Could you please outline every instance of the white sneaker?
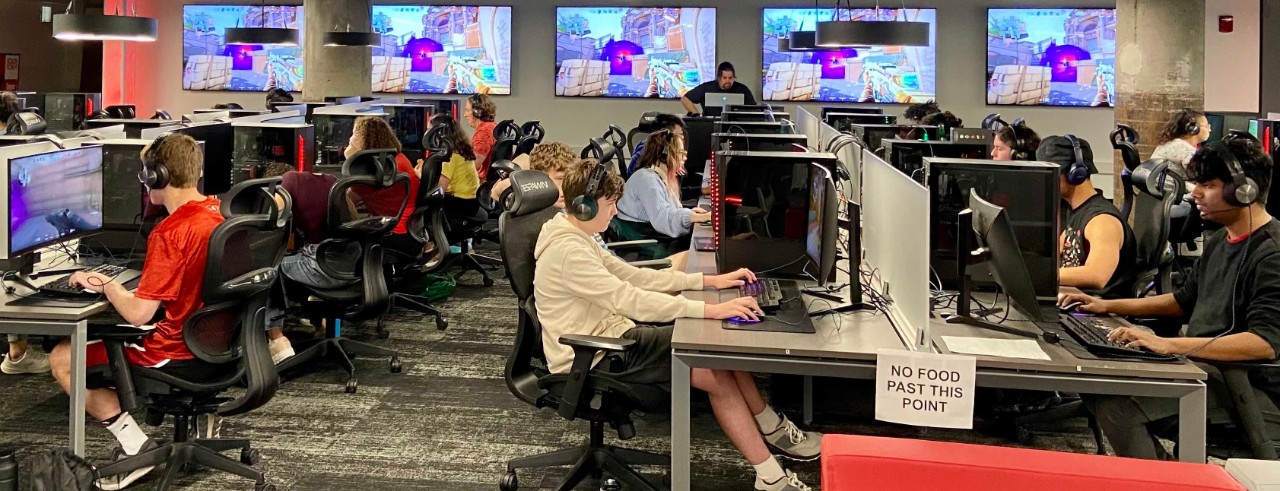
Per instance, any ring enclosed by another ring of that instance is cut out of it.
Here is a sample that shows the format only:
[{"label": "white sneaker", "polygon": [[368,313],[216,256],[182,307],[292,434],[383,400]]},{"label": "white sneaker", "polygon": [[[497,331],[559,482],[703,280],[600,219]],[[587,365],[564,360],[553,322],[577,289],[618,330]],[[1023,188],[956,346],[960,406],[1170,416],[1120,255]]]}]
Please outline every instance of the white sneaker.
[{"label": "white sneaker", "polygon": [[7,374],[29,374],[46,373],[50,371],[50,366],[48,355],[40,351],[28,349],[21,358],[15,361],[11,360],[8,354],[5,354],[2,362],[0,362],[0,372]]},{"label": "white sneaker", "polygon": [[784,477],[773,483],[767,483],[758,477],[756,478],[755,487],[756,491],[813,491],[810,487],[804,483],[791,471],[787,470]]},{"label": "white sneaker", "polygon": [[270,341],[268,346],[271,354],[273,363],[277,366],[289,358],[295,356],[296,353],[287,337],[281,337]]},{"label": "white sneaker", "polygon": [[819,458],[821,451],[821,441],[824,435],[818,432],[802,431],[783,414],[781,424],[772,432],[763,434],[766,444],[775,451],[775,454],[796,461],[811,461]]},{"label": "white sneaker", "polygon": [[[131,472],[123,474],[101,477],[97,482],[97,487],[103,491],[115,491],[124,489],[148,474],[156,466],[150,466],[135,470]],[[151,439],[148,439],[139,450],[138,454],[155,449],[159,447],[158,443]],[[123,452],[118,447],[113,454],[113,463],[132,456]]]}]

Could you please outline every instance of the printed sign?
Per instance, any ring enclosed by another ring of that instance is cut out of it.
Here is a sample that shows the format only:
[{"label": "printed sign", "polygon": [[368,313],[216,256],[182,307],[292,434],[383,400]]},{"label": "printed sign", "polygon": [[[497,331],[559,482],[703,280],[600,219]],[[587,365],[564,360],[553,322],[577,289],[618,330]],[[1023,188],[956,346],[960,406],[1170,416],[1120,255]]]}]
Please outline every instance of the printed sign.
[{"label": "printed sign", "polygon": [[0,90],[15,91],[18,89],[20,62],[20,55],[14,54],[3,54],[3,64],[0,68]]},{"label": "printed sign", "polygon": [[965,429],[973,429],[974,386],[976,362],[974,357],[898,350],[882,350],[878,350],[875,404],[875,419],[883,421],[918,426]]}]

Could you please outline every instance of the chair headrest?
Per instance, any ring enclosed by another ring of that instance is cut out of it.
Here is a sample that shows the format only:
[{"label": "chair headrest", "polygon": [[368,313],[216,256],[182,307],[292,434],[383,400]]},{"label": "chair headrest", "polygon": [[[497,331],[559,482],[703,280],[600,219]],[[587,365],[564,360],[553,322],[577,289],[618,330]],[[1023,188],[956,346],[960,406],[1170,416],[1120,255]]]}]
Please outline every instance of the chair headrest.
[{"label": "chair headrest", "polygon": [[1169,173],[1170,162],[1164,159],[1153,159],[1144,162],[1134,169],[1130,178],[1134,187],[1149,195],[1159,198],[1163,198],[1166,191],[1165,186]]},{"label": "chair headrest", "polygon": [[505,140],[518,140],[523,133],[519,125],[515,124],[514,120],[504,120],[495,125],[493,133],[495,139],[500,141]]},{"label": "chair headrest", "polygon": [[353,155],[344,162],[342,171],[344,176],[364,176],[373,177],[382,187],[391,186],[394,182],[397,171],[396,157],[398,152],[392,148],[385,149],[373,149],[363,150]]},{"label": "chair headrest", "polygon": [[598,162],[604,162],[612,160],[618,149],[611,143],[602,138],[592,138],[589,143],[581,152],[580,157],[584,159],[594,159]]},{"label": "chair headrest", "polygon": [[621,148],[626,145],[627,140],[626,135],[621,128],[616,125],[610,124],[608,130],[604,135],[604,138],[610,142],[615,148]]},{"label": "chair headrest", "polygon": [[1140,139],[1139,135],[1135,129],[1128,125],[1118,123],[1116,129],[1110,133],[1110,139],[1114,148],[1118,149],[1122,148],[1124,143],[1132,145],[1138,144]]},{"label": "chair headrest", "polygon": [[[282,177],[272,177],[248,180],[235,184],[224,196],[220,211],[224,217],[229,219],[237,216],[254,215],[267,215],[267,222],[281,228],[291,219],[292,207],[292,198],[289,194],[281,185]],[[279,207],[274,199],[279,195],[284,201],[284,207]]]},{"label": "chair headrest", "polygon": [[522,169],[519,165],[510,160],[499,160],[490,165],[490,170],[498,173],[500,179]]},{"label": "chair headrest", "polygon": [[446,131],[449,129],[447,124],[441,123],[433,126],[426,132],[423,138],[423,147],[430,155],[434,156],[438,154],[442,155],[443,160],[449,160],[452,155],[452,143],[446,135]]},{"label": "chair headrest", "polygon": [[519,170],[510,175],[512,198],[508,212],[516,216],[523,216],[535,213],[554,205],[558,201],[560,194],[555,184],[549,176],[543,172],[531,170]]}]

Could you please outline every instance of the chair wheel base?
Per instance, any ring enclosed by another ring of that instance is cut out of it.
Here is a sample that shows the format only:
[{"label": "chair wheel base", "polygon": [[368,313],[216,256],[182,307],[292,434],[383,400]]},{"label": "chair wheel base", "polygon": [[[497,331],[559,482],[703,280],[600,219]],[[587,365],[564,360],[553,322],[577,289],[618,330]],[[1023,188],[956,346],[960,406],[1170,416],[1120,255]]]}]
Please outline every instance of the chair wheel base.
[{"label": "chair wheel base", "polygon": [[344,388],[344,391],[349,394],[353,394],[357,392],[358,383],[356,379],[352,378],[347,381]]},{"label": "chair wheel base", "polygon": [[247,448],[241,450],[240,461],[247,465],[257,465],[261,460],[261,452],[257,449]]},{"label": "chair wheel base", "polygon": [[444,330],[448,328],[448,321],[441,317],[437,317],[435,322],[437,330]]},{"label": "chair wheel base", "polygon": [[391,358],[389,365],[389,369],[390,373],[401,373],[403,368],[401,360],[398,358]]},{"label": "chair wheel base", "polygon": [[519,486],[518,478],[516,472],[512,471],[508,471],[499,481],[499,489],[502,491],[517,491]]}]

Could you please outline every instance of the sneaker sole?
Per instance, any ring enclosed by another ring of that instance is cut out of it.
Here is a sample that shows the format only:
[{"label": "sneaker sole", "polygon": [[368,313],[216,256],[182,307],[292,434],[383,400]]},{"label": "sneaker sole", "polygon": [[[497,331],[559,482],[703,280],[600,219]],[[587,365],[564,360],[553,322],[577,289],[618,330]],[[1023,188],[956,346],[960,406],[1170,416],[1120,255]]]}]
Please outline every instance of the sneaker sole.
[{"label": "sneaker sole", "polygon": [[148,474],[156,468],[154,466],[138,469],[131,472],[124,478],[117,483],[106,485],[104,486],[100,481],[97,486],[104,491],[112,491],[125,489]]},{"label": "sneaker sole", "polygon": [[6,367],[0,366],[0,372],[10,375],[27,374],[39,374],[51,372],[50,368],[45,368],[42,370],[20,369],[15,369],[10,367]]},{"label": "sneaker sole", "polygon": [[784,452],[776,451],[778,449],[774,449],[773,455],[784,458],[791,461],[798,462],[810,462],[819,460],[822,456],[820,454],[812,457],[795,456]]}]

